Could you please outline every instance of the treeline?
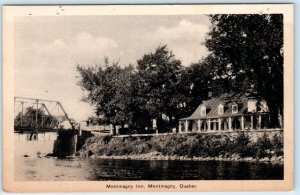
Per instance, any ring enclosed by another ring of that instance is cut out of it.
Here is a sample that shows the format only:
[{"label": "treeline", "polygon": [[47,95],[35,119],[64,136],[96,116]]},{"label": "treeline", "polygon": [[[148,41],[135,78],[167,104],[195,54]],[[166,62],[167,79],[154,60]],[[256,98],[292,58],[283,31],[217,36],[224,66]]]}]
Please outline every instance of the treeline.
[{"label": "treeline", "polygon": [[[184,68],[179,60],[168,50],[167,46],[162,46],[157,48],[155,52],[144,55],[142,59],[138,60],[137,67],[129,66],[122,67],[114,62],[111,66],[106,58],[104,66],[86,67],[78,66],[77,68],[81,75],[80,85],[90,93],[83,99],[97,107],[96,114],[101,117],[104,123],[109,123],[122,126],[127,125],[138,130],[142,130],[152,127],[153,118],[157,121],[158,130],[162,132],[178,125],[178,119],[187,115],[206,97],[199,94],[196,90],[202,89],[201,94],[207,94],[209,75],[204,63],[192,65],[190,68]],[[197,74],[204,75],[208,77],[198,77]]]},{"label": "treeline", "polygon": [[159,46],[155,51],[143,55],[137,62],[137,66],[122,66],[117,63],[110,63],[107,57],[102,65],[90,66],[78,65],[77,69],[80,74],[79,84],[85,92],[84,101],[88,102],[96,108],[96,113],[104,123],[123,126],[127,124],[130,128],[143,129],[151,128],[154,118],[157,122],[157,127],[160,132],[167,131],[178,126],[178,119],[189,116],[202,101],[208,98],[208,91],[215,96],[225,93],[240,94],[248,94],[259,99],[265,99],[270,110],[271,120],[271,125],[278,126],[278,113],[282,113],[283,107],[283,21],[282,15],[210,15],[212,27],[204,43],[211,53],[205,58],[184,68],[182,64],[166,46]]}]

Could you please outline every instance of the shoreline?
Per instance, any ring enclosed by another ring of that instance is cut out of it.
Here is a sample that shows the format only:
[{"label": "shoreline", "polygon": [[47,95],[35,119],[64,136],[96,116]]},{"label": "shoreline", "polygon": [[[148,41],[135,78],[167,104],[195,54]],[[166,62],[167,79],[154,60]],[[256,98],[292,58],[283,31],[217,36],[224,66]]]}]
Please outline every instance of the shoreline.
[{"label": "shoreline", "polygon": [[278,157],[273,156],[272,158],[265,157],[259,159],[255,159],[251,157],[246,157],[244,158],[236,156],[226,157],[197,157],[177,156],[168,156],[164,155],[154,152],[150,153],[137,155],[125,155],[117,156],[111,155],[113,156],[101,155],[94,155],[87,157],[78,157],[81,158],[102,159],[106,159],[127,160],[164,160],[191,161],[213,161],[234,162],[251,162],[256,163],[254,162],[263,163],[282,164],[284,163],[284,159],[282,156]]},{"label": "shoreline", "polygon": [[109,156],[105,155],[92,155],[87,157],[83,157],[78,155],[73,156],[59,157],[53,155],[52,153],[35,155],[30,155],[30,156],[26,154],[20,156],[20,157],[27,158],[47,158],[68,159],[94,159],[127,160],[141,160],[150,161],[154,160],[165,161],[211,161],[232,162],[239,162],[260,163],[267,163],[283,165],[284,163],[284,157],[280,156],[278,157],[273,156],[272,158],[265,157],[263,158],[257,159],[250,157],[238,157],[238,155],[233,155],[230,157],[199,157],[177,156],[169,156],[163,155],[157,152],[151,152],[151,153],[136,155],[123,155],[117,156],[113,155]]}]

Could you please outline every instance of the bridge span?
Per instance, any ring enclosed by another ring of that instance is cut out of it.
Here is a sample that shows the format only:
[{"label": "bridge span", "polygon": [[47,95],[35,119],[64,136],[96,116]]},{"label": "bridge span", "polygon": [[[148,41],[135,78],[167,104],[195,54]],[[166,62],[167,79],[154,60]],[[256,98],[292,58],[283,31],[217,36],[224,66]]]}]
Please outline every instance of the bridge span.
[{"label": "bridge span", "polygon": [[[15,134],[28,134],[24,137],[26,137],[28,141],[33,141],[38,140],[40,134],[48,132],[57,132],[57,137],[54,142],[53,153],[54,156],[62,157],[75,155],[76,151],[84,144],[85,139],[91,136],[91,131],[80,131],[80,125],[70,118],[62,105],[59,101],[22,97],[14,97],[14,128]],[[66,122],[69,125],[66,128]]]},{"label": "bridge span", "polygon": [[21,97],[14,97],[14,128],[15,132],[23,132],[28,131],[37,133],[40,132],[56,131],[64,126],[61,125],[65,122],[68,122],[71,128],[75,130],[75,122],[70,119],[67,113],[60,102],[58,101],[49,100],[33,98]]}]

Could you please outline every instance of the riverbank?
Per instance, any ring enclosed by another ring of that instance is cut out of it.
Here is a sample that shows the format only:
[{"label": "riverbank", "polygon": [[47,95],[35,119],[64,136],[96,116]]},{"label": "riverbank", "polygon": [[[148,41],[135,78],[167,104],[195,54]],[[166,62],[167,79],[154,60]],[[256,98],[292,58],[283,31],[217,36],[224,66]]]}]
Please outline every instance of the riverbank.
[{"label": "riverbank", "polygon": [[76,155],[82,158],[119,159],[148,160],[180,160],[215,161],[234,161],[257,162],[262,162],[283,163],[283,131],[279,131],[272,134],[264,133],[253,136],[243,133],[239,133],[234,135],[230,134],[176,134],[152,136],[140,137],[126,137],[96,136],[88,138],[83,146]]}]

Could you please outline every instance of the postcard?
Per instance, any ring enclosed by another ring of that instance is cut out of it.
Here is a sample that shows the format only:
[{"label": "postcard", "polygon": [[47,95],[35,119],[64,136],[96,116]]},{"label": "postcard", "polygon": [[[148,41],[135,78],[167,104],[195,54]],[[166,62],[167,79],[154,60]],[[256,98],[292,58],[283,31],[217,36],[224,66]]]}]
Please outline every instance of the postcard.
[{"label": "postcard", "polygon": [[3,6],[3,190],[10,192],[168,192],[241,191],[293,191],[294,180],[294,4],[224,4],[184,5],[97,5]]}]

